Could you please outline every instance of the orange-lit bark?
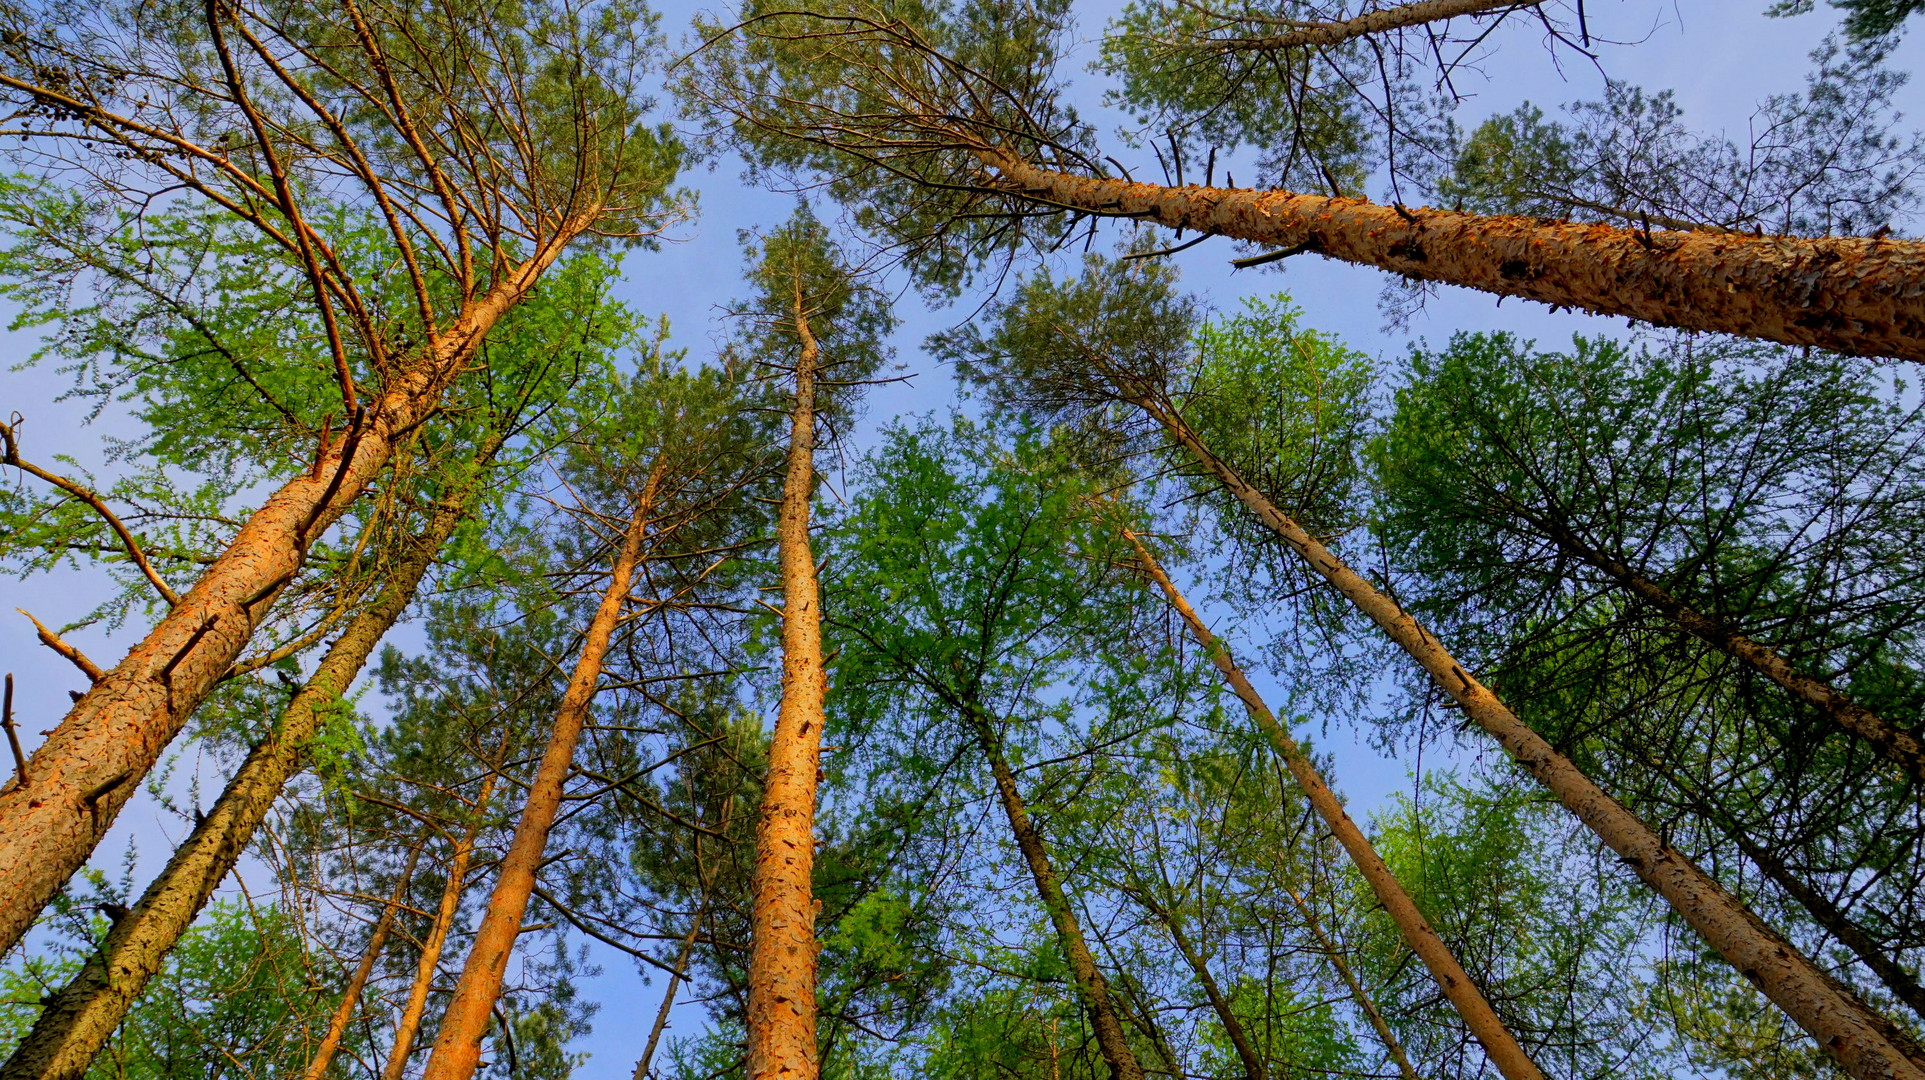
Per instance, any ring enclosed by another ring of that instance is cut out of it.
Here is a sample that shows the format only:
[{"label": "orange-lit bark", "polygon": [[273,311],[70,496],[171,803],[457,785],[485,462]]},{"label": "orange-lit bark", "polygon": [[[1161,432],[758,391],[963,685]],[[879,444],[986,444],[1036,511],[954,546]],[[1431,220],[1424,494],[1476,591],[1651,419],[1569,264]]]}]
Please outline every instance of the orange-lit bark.
[{"label": "orange-lit bark", "polygon": [[499,773],[491,769],[483,778],[472,807],[470,823],[452,847],[442,893],[434,917],[422,942],[408,998],[397,1021],[395,1034],[382,1072],[382,1080],[402,1080],[424,1017],[427,1003],[447,940],[467,890],[469,867]]},{"label": "orange-lit bark", "polygon": [[1207,627],[1135,532],[1123,527],[1122,534],[1132,546],[1144,568],[1156,582],[1295,779],[1311,805],[1360,872],[1412,951],[1417,955],[1492,1062],[1507,1080],[1543,1080],[1543,1075],[1502,1022],[1479,989],[1353,820],[1302,749],[1277,719],[1223,645]]},{"label": "orange-lit bark", "polygon": [[535,885],[548,837],[559,810],[578,741],[588,718],[606,654],[628,597],[644,544],[666,458],[658,457],[638,498],[612,568],[611,579],[588,626],[578,660],[558,708],[552,730],[485,911],[445,1013],[424,1073],[424,1080],[471,1080],[480,1064],[481,1044],[500,996],[507,966]]},{"label": "orange-lit bark", "polygon": [[303,1080],[322,1080],[336,1055],[364,989],[389,935],[396,912],[403,903],[421,852],[422,844],[418,843],[410,849],[408,861],[397,881],[394,892],[375,924],[363,953],[352,974],[320,1043],[303,1074]]},{"label": "orange-lit bark", "polygon": [[1738,899],[1598,786],[1455,661],[1454,657],[1401,607],[1349,567],[1214,454],[1173,408],[1160,401],[1140,397],[1133,402],[1163,426],[1170,436],[1267,527],[1426,670],[1442,690],[1609,847],[1726,961],[1756,986],[1821,1046],[1848,1074],[1861,1080],[1925,1080],[1925,1062],[1910,1037],[1771,929]]},{"label": "orange-lit bark", "polygon": [[[127,914],[117,920],[103,943],[68,984],[49,999],[28,1035],[18,1044],[0,1072],[6,1080],[71,1080],[82,1076],[219,885],[234,868],[289,780],[302,768],[305,750],[377,645],[404,612],[437,555],[466,510],[472,487],[452,491],[436,508],[426,527],[399,549],[394,570],[370,604],[350,620],[306,684],[292,697],[267,738],[254,748],[212,806]],[[491,457],[499,442],[483,448],[482,461]]]},{"label": "orange-lit bark", "polygon": [[0,952],[15,945],[44,905],[85,861],[166,747],[236,659],[280,591],[299,569],[309,543],[340,516],[387,463],[398,441],[432,412],[447,386],[472,360],[485,333],[527,293],[589,219],[584,218],[559,231],[522,263],[504,270],[491,289],[473,302],[374,398],[359,426],[322,453],[317,469],[305,470],[281,486],[247,521],[222,555],[141,642],[81,698],[29,761],[29,784],[0,793]]},{"label": "orange-lit bark", "polygon": [[813,831],[826,687],[821,644],[819,586],[808,531],[813,491],[818,344],[810,329],[798,281],[792,316],[800,342],[785,483],[779,511],[778,554],[784,603],[782,615],[783,670],[781,702],[769,752],[768,776],[757,826],[753,875],[752,942],[747,988],[748,1080],[814,1080],[818,1076],[815,903],[812,897]]},{"label": "orange-lit bark", "polygon": [[999,174],[996,183],[1012,192],[1087,212],[1120,215],[1317,254],[1414,278],[1683,329],[1718,332],[1857,355],[1925,360],[1925,242],[1886,239],[1758,237],[1712,232],[1659,232],[1540,219],[1385,206],[1356,199],[1248,189],[1176,187],[1077,175],[1041,168],[999,150],[983,149],[977,157]]},{"label": "orange-lit bark", "polygon": [[1416,2],[1366,12],[1349,19],[1316,23],[1282,33],[1243,38],[1210,38],[1199,41],[1196,48],[1221,53],[1263,52],[1304,47],[1326,47],[1364,36],[1460,17],[1504,12],[1537,6],[1543,0],[1421,0]]}]

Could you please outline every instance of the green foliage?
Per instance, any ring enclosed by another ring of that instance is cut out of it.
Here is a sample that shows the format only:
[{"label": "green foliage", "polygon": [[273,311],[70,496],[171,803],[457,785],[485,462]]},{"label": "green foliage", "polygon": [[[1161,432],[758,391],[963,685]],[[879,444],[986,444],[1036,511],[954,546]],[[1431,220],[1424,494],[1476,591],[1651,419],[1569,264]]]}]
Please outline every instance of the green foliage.
[{"label": "green foliage", "polygon": [[[278,907],[231,901],[214,902],[173,951],[87,1074],[90,1080],[217,1080],[224,1077],[261,1077],[297,1074],[305,1067],[333,1009],[335,998],[317,987],[296,917]],[[72,951],[24,959],[0,971],[0,1047],[12,1045],[24,1035],[38,1013],[41,995],[61,986],[79,966],[79,956]],[[87,932],[94,937],[105,936],[107,918],[96,916]],[[361,1035],[350,1032],[350,1047],[360,1046]]]}]

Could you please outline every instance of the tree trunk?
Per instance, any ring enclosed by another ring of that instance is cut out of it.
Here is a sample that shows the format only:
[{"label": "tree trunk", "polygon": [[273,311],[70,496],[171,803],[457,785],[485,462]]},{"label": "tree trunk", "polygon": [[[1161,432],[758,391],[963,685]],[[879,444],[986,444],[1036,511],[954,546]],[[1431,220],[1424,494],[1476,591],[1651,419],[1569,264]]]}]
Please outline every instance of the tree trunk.
[{"label": "tree trunk", "polygon": [[[388,630],[400,619],[445,541],[465,514],[478,477],[437,505],[428,525],[407,543],[391,575],[371,604],[353,617],[310,678],[285,708],[269,736],[252,751],[218,798],[129,913],[116,922],[103,943],[71,981],[48,1002],[31,1031],[0,1070],[0,1080],[78,1080],[124,1018],[126,1012],[244,852],[286,784],[302,767],[304,750]],[[491,458],[498,444],[482,448],[481,462]]]},{"label": "tree trunk", "polygon": [[417,970],[381,1075],[383,1080],[402,1080],[425,1014],[427,1000],[439,968],[442,953],[466,892],[468,869],[493,791],[499,776],[499,759],[504,756],[508,742],[504,739],[497,763],[483,778],[476,796],[469,825],[452,849],[442,895],[417,959]]},{"label": "tree trunk", "polygon": [[127,656],[84,695],[33,755],[28,768],[29,784],[0,793],[0,953],[17,943],[45,904],[84,863],[159,756],[232,665],[279,592],[300,568],[309,542],[336,521],[387,463],[398,441],[432,412],[446,388],[473,360],[484,334],[528,292],[588,219],[571,222],[467,307],[375,401],[359,425],[320,455],[315,467],[286,482],[249,518],[229,546],[182,599]]},{"label": "tree trunk", "polygon": [[558,813],[579,738],[589,716],[604,658],[632,586],[667,456],[658,455],[630,518],[608,585],[587,629],[579,658],[558,708],[552,730],[489,901],[445,1013],[424,1073],[424,1080],[471,1080],[480,1063],[481,1044],[500,994],[509,960],[534,888],[549,834]]},{"label": "tree trunk", "polygon": [[1326,47],[1364,36],[1460,17],[1505,12],[1538,6],[1544,0],[1421,0],[1368,12],[1349,19],[1317,23],[1284,33],[1247,38],[1207,39],[1199,43],[1202,49],[1218,53],[1264,52],[1307,47]]},{"label": "tree trunk", "polygon": [[1244,1067],[1246,1080],[1268,1080],[1268,1071],[1262,1058],[1254,1048],[1241,1021],[1235,1014],[1204,958],[1192,947],[1175,913],[1153,899],[1144,889],[1141,896],[1145,904],[1165,927],[1186,963],[1191,969]]},{"label": "tree trunk", "polygon": [[1621,588],[1652,606],[1681,628],[1732,657],[1829,717],[1838,727],[1860,739],[1916,779],[1925,780],[1925,742],[1855,702],[1827,682],[1799,673],[1772,649],[1689,606],[1654,581],[1594,547],[1561,522],[1550,519],[1512,501],[1511,512],[1539,530],[1562,551],[1602,572]]},{"label": "tree trunk", "polygon": [[748,1080],[814,1080],[818,1076],[815,905],[812,895],[813,831],[826,687],[821,651],[819,586],[808,531],[814,482],[813,461],[819,347],[809,327],[798,278],[792,315],[801,342],[785,482],[778,522],[779,562],[784,601],[782,617],[783,666],[781,703],[770,747],[767,781],[757,827],[753,874],[752,941],[747,990]]},{"label": "tree trunk", "polygon": [[1296,891],[1286,886],[1285,891],[1318,942],[1320,948],[1361,1010],[1396,1065],[1403,1080],[1420,1080],[1401,1042],[1388,1025],[1374,1001],[1343,957],[1341,951],[1327,933],[1312,908]]},{"label": "tree trunk", "polygon": [[706,904],[699,907],[681,946],[643,1052],[632,1073],[632,1080],[647,1080],[654,1055],[667,1025],[679,984],[683,981],[706,910]]},{"label": "tree trunk", "polygon": [[1662,896],[1705,941],[1799,1025],[1851,1075],[1862,1080],[1925,1080],[1925,1065],[1911,1039],[1760,920],[1733,895],[1599,787],[1517,716],[1489,689],[1466,673],[1445,648],[1392,600],[1351,569],[1208,450],[1184,419],[1164,402],[1143,398],[1134,400],[1231,493],[1426,670],[1463,711],[1603,840],[1639,877]]},{"label": "tree trunk", "polygon": [[410,849],[408,858],[391,897],[373,928],[363,953],[351,976],[321,1041],[303,1074],[304,1080],[322,1080],[336,1055],[369,978],[384,946],[397,911],[403,905],[425,839]]},{"label": "tree trunk", "polygon": [[1039,167],[999,149],[976,150],[980,162],[1000,174],[994,183],[1018,195],[1100,215],[1120,215],[1318,254],[1419,279],[1683,329],[1717,332],[1850,354],[1925,361],[1925,243],[1885,239],[1756,237],[1728,233],[1662,232],[1516,217],[1382,206],[1358,199],[1247,189],[1159,185],[1069,174]]},{"label": "tree trunk", "polygon": [[1029,868],[1040,898],[1048,913],[1090,1016],[1099,1049],[1109,1066],[1113,1080],[1144,1080],[1144,1073],[1126,1039],[1107,981],[1098,967],[1049,858],[1045,841],[1029,816],[1002,748],[988,718],[973,714],[966,718],[976,728],[979,744],[989,764],[1017,846]]},{"label": "tree trunk", "polygon": [[1158,584],[1290,772],[1312,806],[1370,886],[1377,899],[1498,1070],[1508,1080],[1543,1080],[1543,1075],[1496,1014],[1479,989],[1353,820],[1305,753],[1277,719],[1232,658],[1227,648],[1214,636],[1136,534],[1125,527],[1121,531],[1148,572]]}]

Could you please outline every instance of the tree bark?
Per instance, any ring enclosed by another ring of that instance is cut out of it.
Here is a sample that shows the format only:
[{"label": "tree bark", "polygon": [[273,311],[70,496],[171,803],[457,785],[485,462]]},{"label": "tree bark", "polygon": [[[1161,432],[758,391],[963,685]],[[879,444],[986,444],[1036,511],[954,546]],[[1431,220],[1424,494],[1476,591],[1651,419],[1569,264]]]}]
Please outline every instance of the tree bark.
[{"label": "tree bark", "polygon": [[1126,527],[1122,531],[1148,573],[1154,579],[1292,775],[1319,817],[1323,820],[1372,889],[1374,895],[1501,1074],[1509,1080],[1543,1080],[1543,1074],[1504,1025],[1482,993],[1353,820],[1308,757],[1275,716],[1221,643],[1189,604],[1140,538]]},{"label": "tree bark", "polygon": [[643,545],[667,458],[660,454],[653,465],[628,523],[608,586],[587,629],[579,658],[557,711],[552,730],[484,914],[443,1018],[422,1080],[470,1080],[479,1066],[482,1042],[501,991],[508,963],[536,882],[548,836],[558,813],[579,738],[587,721],[604,660],[643,554]]},{"label": "tree bark", "polygon": [[683,940],[656,1016],[643,1052],[632,1073],[632,1080],[647,1080],[654,1055],[667,1025],[679,984],[683,981],[706,910],[706,904],[699,907]]},{"label": "tree bark", "polygon": [[1760,237],[1704,232],[1659,232],[1602,225],[1378,205],[1357,199],[1261,190],[1159,185],[1071,174],[1039,167],[997,148],[978,148],[976,158],[1000,175],[992,182],[1015,194],[1090,213],[1130,217],[1303,251],[1430,281],[1682,329],[1716,332],[1858,355],[1925,361],[1925,243],[1885,239]]},{"label": "tree bark", "polygon": [[417,969],[382,1072],[382,1080],[401,1080],[420,1030],[427,1003],[446,943],[466,892],[468,869],[493,791],[499,776],[499,758],[504,756],[507,744],[505,739],[496,766],[484,776],[476,796],[469,825],[452,848],[442,895],[417,959]]},{"label": "tree bark", "polygon": [[1432,676],[1440,688],[1587,826],[1672,907],[1718,953],[1808,1033],[1850,1075],[1861,1080],[1925,1080],[1925,1063],[1911,1039],[1765,924],[1738,899],[1604,791],[1457,664],[1449,652],[1397,604],[1356,573],[1211,452],[1178,413],[1164,402],[1142,397],[1133,399],[1252,513],[1305,559],[1312,570],[1353,603]]},{"label": "tree bark", "polygon": [[986,717],[973,714],[966,718],[976,730],[980,746],[990,766],[1000,800],[1019,850],[1024,858],[1075,977],[1080,994],[1089,1011],[1098,1046],[1111,1071],[1113,1080],[1144,1080],[1144,1073],[1127,1041],[1108,982],[1099,969],[1049,857],[1045,840],[1029,816],[1000,742]]},{"label": "tree bark", "polygon": [[1268,1080],[1268,1071],[1263,1060],[1250,1041],[1241,1021],[1235,1014],[1228,999],[1222,992],[1204,957],[1195,950],[1183,930],[1178,916],[1163,905],[1157,902],[1144,890],[1140,898],[1168,931],[1173,942],[1196,978],[1244,1067],[1246,1080]]},{"label": "tree bark", "polygon": [[814,479],[813,463],[819,347],[810,329],[798,277],[792,316],[800,341],[787,467],[778,523],[779,562],[784,602],[782,617],[783,670],[781,703],[770,747],[767,781],[757,826],[753,874],[752,941],[747,990],[747,1074],[750,1080],[814,1080],[818,1076],[815,903],[812,897],[813,827],[827,680],[822,661],[819,588],[808,530]]},{"label": "tree bark", "polygon": [[1839,728],[1860,739],[1916,779],[1925,780],[1925,742],[1854,701],[1826,681],[1799,673],[1771,648],[1694,609],[1654,581],[1594,547],[1568,527],[1512,502],[1512,512],[1544,533],[1560,550],[1602,572],[1621,588],[1652,606],[1681,628],[1742,663],[1829,717]]},{"label": "tree bark", "polygon": [[[268,737],[252,751],[216,801],[128,914],[115,922],[102,946],[46,1005],[33,1028],[0,1070],[0,1080],[78,1080],[118,1027],[130,1006],[242,855],[288,781],[302,768],[305,748],[387,631],[400,619],[439,551],[466,511],[478,479],[454,491],[436,507],[425,529],[409,540],[393,572],[373,601],[350,621],[306,684],[293,696]],[[482,448],[481,462],[491,458],[499,442]]]},{"label": "tree bark", "polygon": [[321,1080],[331,1065],[389,934],[396,912],[406,899],[406,893],[421,852],[422,844],[417,842],[410,850],[408,859],[393,893],[372,930],[364,951],[345,988],[322,1039],[303,1074],[303,1080]]},{"label": "tree bark", "polygon": [[353,432],[322,453],[315,469],[302,471],[269,497],[193,587],[122,661],[81,698],[29,760],[29,784],[0,793],[0,953],[17,943],[46,903],[85,861],[166,747],[231,666],[280,591],[300,568],[310,541],[337,520],[386,464],[399,440],[430,415],[448,385],[471,363],[484,336],[530,289],[589,218],[569,222],[520,264],[506,270],[486,294],[469,304],[375,400]]},{"label": "tree bark", "polygon": [[1286,886],[1285,892],[1304,919],[1324,954],[1359,1007],[1396,1065],[1403,1080],[1420,1080],[1410,1060],[1405,1048],[1386,1022],[1377,1006],[1343,956],[1341,951],[1323,928],[1321,921],[1307,902],[1293,889]]},{"label": "tree bark", "polygon": [[1205,39],[1198,46],[1207,51],[1226,54],[1275,51],[1292,48],[1326,47],[1364,36],[1460,17],[1502,12],[1538,6],[1544,0],[1421,0],[1368,12],[1349,19],[1316,23],[1283,33],[1249,38]]}]

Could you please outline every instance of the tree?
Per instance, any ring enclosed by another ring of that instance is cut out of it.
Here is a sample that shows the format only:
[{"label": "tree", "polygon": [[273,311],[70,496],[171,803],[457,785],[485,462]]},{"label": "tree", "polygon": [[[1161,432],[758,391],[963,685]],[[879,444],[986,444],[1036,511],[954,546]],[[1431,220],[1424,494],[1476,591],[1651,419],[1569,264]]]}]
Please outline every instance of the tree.
[{"label": "tree", "polygon": [[1064,6],[965,5],[937,14],[871,3],[835,11],[777,10],[752,4],[742,7],[733,33],[713,26],[708,60],[688,90],[717,120],[732,123],[737,142],[758,166],[824,182],[935,287],[953,287],[976,260],[1067,240],[1060,217],[1119,217],[1265,244],[1274,258],[1307,252],[1379,268],[1413,281],[1443,283],[1682,329],[1713,331],[1862,355],[1924,360],[1911,331],[1925,313],[1904,299],[1921,255],[1916,243],[1878,238],[1798,238],[1649,230],[1413,208],[1296,191],[1148,184],[1114,175],[1088,126],[1064,105],[1055,66],[1070,26]]},{"label": "tree", "polygon": [[[1201,476],[1205,489],[1226,493],[1426,671],[1438,687],[1611,848],[1727,961],[1750,978],[1849,1071],[1862,1076],[1908,1076],[1925,1069],[1911,1038],[1755,916],[1741,901],[1608,793],[1522,720],[1395,601],[1353,569],[1238,471],[1234,460],[1219,456],[1184,411],[1181,385],[1190,364],[1187,335],[1193,303],[1174,294],[1169,278],[1097,261],[1084,278],[1060,286],[1047,279],[1034,279],[1016,300],[1004,306],[981,363],[1005,377],[1011,397],[1043,412],[1087,416],[1123,405],[1141,414]],[[1133,324],[1163,324],[1156,337],[1112,336]],[[1264,414],[1227,417],[1238,425],[1262,425]],[[1233,434],[1228,446],[1262,444]],[[1129,319],[1089,318],[1111,312],[1130,312]]]},{"label": "tree", "polygon": [[[353,502],[472,361],[481,340],[580,236],[645,239],[675,208],[664,196],[680,159],[673,139],[642,124],[637,82],[653,51],[647,21],[625,5],[594,8],[558,3],[459,12],[410,5],[345,3],[340,11],[214,4],[194,23],[143,5],[48,9],[14,16],[0,80],[28,135],[15,158],[42,171],[72,170],[107,206],[142,207],[167,191],[245,222],[303,274],[339,395],[342,434],[325,440],[311,468],[295,468],[127,658],[110,669],[36,752],[29,783],[0,795],[0,947],[13,945],[48,898],[78,868],[188,715],[227,670],[316,537]],[[385,259],[358,259],[338,225],[377,220],[406,283],[392,302]],[[355,200],[343,214],[310,193],[339,189]]]}]

